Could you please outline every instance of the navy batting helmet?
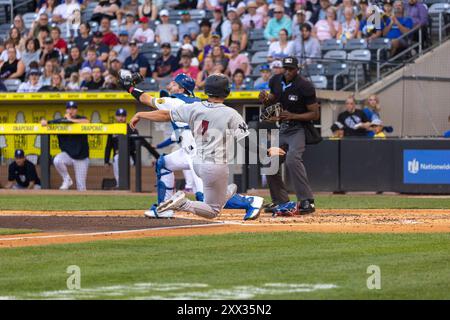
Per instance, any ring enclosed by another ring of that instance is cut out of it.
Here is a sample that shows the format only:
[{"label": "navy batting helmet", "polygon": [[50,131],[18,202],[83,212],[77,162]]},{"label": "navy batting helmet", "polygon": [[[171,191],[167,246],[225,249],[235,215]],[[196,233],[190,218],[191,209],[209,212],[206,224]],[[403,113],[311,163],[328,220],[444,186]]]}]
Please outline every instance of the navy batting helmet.
[{"label": "navy batting helmet", "polygon": [[173,81],[175,82],[181,87],[186,90],[189,94],[193,96],[195,94],[193,93],[195,86],[195,82],[191,77],[186,74],[183,73],[176,76]]},{"label": "navy batting helmet", "polygon": [[66,109],[73,108],[78,108],[78,106],[76,102],[74,101],[68,101],[66,104]]},{"label": "navy batting helmet", "polygon": [[230,93],[230,83],[228,77],[222,74],[214,74],[207,77],[205,83],[205,91],[204,89],[205,94],[211,97],[213,97],[226,98]]}]

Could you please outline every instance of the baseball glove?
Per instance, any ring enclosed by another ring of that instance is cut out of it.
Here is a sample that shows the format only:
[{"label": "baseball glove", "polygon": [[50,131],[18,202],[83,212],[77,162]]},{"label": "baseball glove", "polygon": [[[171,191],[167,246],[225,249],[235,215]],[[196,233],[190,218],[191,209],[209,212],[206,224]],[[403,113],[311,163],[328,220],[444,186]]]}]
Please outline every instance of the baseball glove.
[{"label": "baseball glove", "polygon": [[135,86],[141,82],[145,80],[144,79],[140,73],[132,73],[128,70],[121,69],[119,73],[119,82],[124,89],[128,91],[130,87],[134,87]]},{"label": "baseball glove", "polygon": [[276,103],[265,108],[261,114],[260,116],[260,120],[263,121],[267,121],[274,117],[279,117],[280,114],[282,110],[282,106],[280,103]]}]

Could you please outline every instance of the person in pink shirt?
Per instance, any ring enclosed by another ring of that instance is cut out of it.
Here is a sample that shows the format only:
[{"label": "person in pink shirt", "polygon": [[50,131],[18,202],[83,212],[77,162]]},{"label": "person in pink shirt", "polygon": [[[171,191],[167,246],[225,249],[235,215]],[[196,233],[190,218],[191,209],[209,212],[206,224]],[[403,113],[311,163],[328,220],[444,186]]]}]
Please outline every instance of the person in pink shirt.
[{"label": "person in pink shirt", "polygon": [[333,7],[329,7],[326,12],[327,15],[326,19],[319,20],[315,25],[313,35],[320,41],[336,38],[339,28],[339,23],[336,19],[336,9]]},{"label": "person in pink shirt", "polygon": [[245,75],[249,75],[251,71],[251,68],[250,63],[248,57],[244,54],[240,54],[240,45],[239,41],[232,41],[230,47],[230,59],[228,65],[228,70],[227,74],[231,75],[230,76],[234,74],[234,73],[237,69],[241,69],[245,74]]},{"label": "person in pink shirt", "polygon": [[260,29],[264,28],[264,20],[263,16],[259,13],[257,13],[257,9],[258,7],[256,3],[257,2],[251,1],[247,4],[247,13],[243,15],[242,20],[243,26],[247,29]]},{"label": "person in pink shirt", "polygon": [[195,67],[191,65],[192,61],[192,59],[191,55],[186,54],[182,54],[180,61],[180,64],[181,68],[180,68],[174,72],[172,76],[174,77],[178,75],[183,73],[189,75],[191,78],[196,79],[199,72],[199,71],[198,67]]}]

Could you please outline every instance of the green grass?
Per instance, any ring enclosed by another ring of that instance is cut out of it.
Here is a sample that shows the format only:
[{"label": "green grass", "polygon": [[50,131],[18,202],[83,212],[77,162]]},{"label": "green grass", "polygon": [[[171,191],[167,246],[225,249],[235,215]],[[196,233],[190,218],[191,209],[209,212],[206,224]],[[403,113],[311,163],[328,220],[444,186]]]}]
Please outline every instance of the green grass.
[{"label": "green grass", "polygon": [[[155,197],[151,196],[133,195],[116,195],[112,196],[108,195],[0,195],[0,210],[64,210],[73,211],[84,210],[138,210],[147,209],[151,204],[155,202]],[[337,209],[341,208],[356,209],[376,209],[391,208],[414,209],[446,209],[450,208],[450,198],[414,198],[402,196],[366,195],[320,195],[316,197],[316,207],[326,209]]]},{"label": "green grass", "polygon": [[[262,288],[268,283],[299,284],[335,284],[337,288],[307,292],[287,292],[277,289],[271,293],[264,291],[249,298],[275,299],[450,299],[450,234],[322,234],[291,232],[261,234],[234,234],[211,236],[155,238],[22,248],[0,249],[0,297],[35,298],[141,298],[150,296],[163,298],[193,296],[193,292],[203,292],[208,298],[214,293],[220,297],[234,288],[233,294],[248,292],[252,288],[242,288],[236,292],[236,286],[251,286]],[[44,296],[43,291],[66,290],[67,275],[66,270],[71,264],[81,267],[81,286],[83,290],[94,289],[88,296],[85,291],[61,292]],[[366,285],[369,265],[378,265],[381,270],[381,290],[369,290]],[[142,282],[163,285],[181,283],[189,284],[196,283],[208,286],[193,288],[189,287],[160,290],[143,287]],[[107,291],[104,286],[116,286]]]},{"label": "green grass", "polygon": [[23,234],[34,233],[39,232],[39,230],[33,229],[14,229],[0,228],[0,235],[8,235]]}]

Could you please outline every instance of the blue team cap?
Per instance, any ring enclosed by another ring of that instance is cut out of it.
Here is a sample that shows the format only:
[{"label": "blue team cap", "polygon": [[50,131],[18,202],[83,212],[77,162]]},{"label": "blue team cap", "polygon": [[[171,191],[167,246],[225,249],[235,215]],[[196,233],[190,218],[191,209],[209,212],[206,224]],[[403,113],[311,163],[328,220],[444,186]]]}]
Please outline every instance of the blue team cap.
[{"label": "blue team cap", "polygon": [[115,115],[118,116],[127,116],[127,111],[125,109],[121,108],[119,108],[118,110],[117,108]]},{"label": "blue team cap", "polygon": [[66,109],[73,108],[77,109],[78,107],[77,103],[74,101],[70,101],[66,103]]},{"label": "blue team cap", "polygon": [[265,71],[263,70],[267,71],[270,71],[270,66],[267,64],[265,64],[260,67],[260,71]]},{"label": "blue team cap", "polygon": [[17,149],[16,151],[15,149],[15,154],[14,154],[16,159],[20,158],[24,158],[25,156],[25,154],[23,150],[21,149]]}]

